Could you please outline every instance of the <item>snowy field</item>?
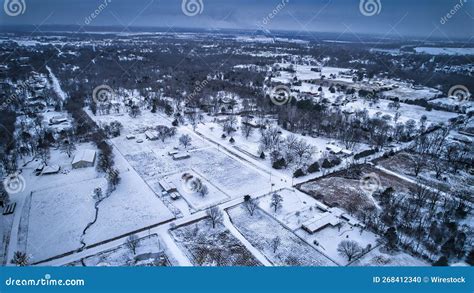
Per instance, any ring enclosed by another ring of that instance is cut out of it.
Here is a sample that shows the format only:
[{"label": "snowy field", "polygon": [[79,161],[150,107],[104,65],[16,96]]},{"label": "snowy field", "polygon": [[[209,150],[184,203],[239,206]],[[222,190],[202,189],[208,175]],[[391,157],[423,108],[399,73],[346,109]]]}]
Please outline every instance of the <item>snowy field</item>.
[{"label": "snowy field", "polygon": [[[308,244],[261,210],[257,209],[252,217],[242,205],[238,206],[227,210],[227,211],[234,225],[251,244],[262,252],[270,262],[278,266],[334,266],[334,263]],[[275,252],[272,246],[272,242],[276,237],[280,237],[281,243]]]},{"label": "snowy field", "polygon": [[[202,210],[207,208],[218,204],[230,199],[226,194],[215,187],[208,181],[193,171],[183,172],[168,176],[163,179],[168,182],[172,182],[176,187],[179,193],[186,201],[192,209],[197,210]],[[198,193],[191,190],[188,183],[182,178],[185,173],[193,176],[193,179],[196,178],[200,179],[202,181],[203,185],[207,186],[209,193],[203,196]]]},{"label": "snowy field", "polygon": [[72,184],[65,184],[55,188],[50,188],[35,192],[33,192],[29,212],[27,247],[26,252],[32,256],[32,261],[37,262],[58,255],[81,248],[81,239],[82,233],[87,224],[94,219],[94,200],[92,196],[94,188],[99,187],[106,188],[106,183],[105,179],[95,179]]},{"label": "snowy field", "polygon": [[[221,152],[217,148],[184,127],[178,127],[177,135],[162,142],[158,140],[154,141],[146,140],[144,133],[145,127],[154,126],[160,124],[170,126],[170,122],[160,115],[145,112],[135,120],[126,115],[120,116],[91,116],[92,118],[104,122],[119,121],[125,126],[122,135],[111,140],[114,144],[136,170],[156,191],[160,191],[156,185],[157,181],[165,176],[179,172],[185,172],[191,169],[213,185],[232,197],[253,193],[270,187],[269,179],[261,172],[240,162]],[[189,159],[175,161],[168,153],[177,149],[182,152],[187,151],[190,155]],[[188,134],[192,137],[191,146],[186,149],[179,145],[178,139],[183,134]],[[124,137],[128,134],[132,134],[137,137],[130,141]],[[143,143],[137,143],[137,139],[142,139]]]},{"label": "snowy field", "polygon": [[[121,181],[116,190],[100,204],[97,220],[86,232],[85,236],[81,237],[86,225],[94,220],[95,214],[93,192],[95,188],[100,187],[105,192],[107,184],[103,174],[97,172],[94,168],[72,169],[71,164],[72,158],[68,158],[66,154],[54,149],[51,153],[50,165],[58,164],[61,168],[60,173],[46,176],[34,176],[33,169],[40,162],[32,162],[24,169],[27,185],[33,193],[30,203],[22,211],[27,222],[23,221],[21,228],[22,233],[27,233],[27,251],[31,253],[35,262],[80,248],[82,239],[88,245],[103,241],[149,226],[173,219],[172,214],[118,152],[114,150],[116,166],[120,173]],[[78,149],[94,149],[91,144],[78,145]],[[45,226],[49,228],[52,233],[44,233]]]},{"label": "snowy field", "polygon": [[226,229],[224,225],[218,223],[214,229],[207,218],[191,224],[174,229],[170,231],[175,241],[185,252],[194,265],[201,266],[259,266],[260,264],[238,239],[232,235],[230,231]]}]

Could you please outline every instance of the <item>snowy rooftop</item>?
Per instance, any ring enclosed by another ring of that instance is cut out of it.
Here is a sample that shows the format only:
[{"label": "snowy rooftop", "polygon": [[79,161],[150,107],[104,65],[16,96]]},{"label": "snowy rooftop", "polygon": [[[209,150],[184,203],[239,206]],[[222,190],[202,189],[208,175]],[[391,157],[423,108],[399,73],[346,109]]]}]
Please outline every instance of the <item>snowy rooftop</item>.
[{"label": "snowy rooftop", "polygon": [[321,214],[320,214],[309,220],[304,223],[303,223],[302,227],[309,232],[313,233],[329,225],[335,226],[340,223],[340,219],[339,219],[334,215],[328,212],[325,213]]},{"label": "snowy rooftop", "polygon": [[86,162],[93,163],[95,159],[96,152],[93,150],[82,150],[76,154],[72,163],[73,164],[80,162]]}]

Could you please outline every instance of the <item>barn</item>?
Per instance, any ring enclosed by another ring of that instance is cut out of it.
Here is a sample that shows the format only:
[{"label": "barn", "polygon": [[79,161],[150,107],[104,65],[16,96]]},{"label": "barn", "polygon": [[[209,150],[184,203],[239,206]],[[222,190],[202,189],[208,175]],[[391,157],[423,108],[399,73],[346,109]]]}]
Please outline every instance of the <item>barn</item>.
[{"label": "barn", "polygon": [[72,165],[74,169],[92,167],[94,166],[96,157],[96,152],[92,150],[82,150],[76,154],[73,160]]}]

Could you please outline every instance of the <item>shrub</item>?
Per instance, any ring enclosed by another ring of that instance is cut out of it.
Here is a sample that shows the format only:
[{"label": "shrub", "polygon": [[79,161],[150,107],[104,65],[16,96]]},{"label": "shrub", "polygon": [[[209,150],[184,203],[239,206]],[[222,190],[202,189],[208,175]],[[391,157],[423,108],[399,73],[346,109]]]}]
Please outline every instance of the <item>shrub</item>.
[{"label": "shrub", "polygon": [[286,167],[286,162],[284,158],[282,158],[277,160],[273,163],[272,167],[275,169],[282,169]]},{"label": "shrub", "polygon": [[302,169],[298,169],[294,172],[293,176],[296,178],[304,176],[305,174]]},{"label": "shrub", "polygon": [[354,154],[354,159],[357,160],[374,154],[378,152],[378,149],[369,149],[371,150],[366,150],[359,153],[355,155]]},{"label": "shrub", "polygon": [[321,171],[320,170],[320,166],[318,162],[316,162],[312,164],[307,168],[309,169],[307,169],[309,173],[313,173]]},{"label": "shrub", "polygon": [[261,152],[260,157],[261,159],[265,159],[266,157],[265,153],[263,152]]}]

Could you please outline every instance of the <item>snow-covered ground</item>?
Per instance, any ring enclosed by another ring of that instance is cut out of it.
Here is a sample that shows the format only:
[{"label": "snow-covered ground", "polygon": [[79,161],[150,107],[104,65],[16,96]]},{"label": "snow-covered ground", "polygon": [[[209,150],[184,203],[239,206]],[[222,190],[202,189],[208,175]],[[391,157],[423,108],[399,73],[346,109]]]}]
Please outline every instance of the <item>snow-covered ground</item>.
[{"label": "snow-covered ground", "polygon": [[[270,262],[277,266],[334,266],[335,264],[330,260],[282,225],[261,210],[257,209],[252,217],[241,204],[238,206],[227,210],[227,211],[234,225],[251,244],[262,252]],[[281,242],[278,246],[276,250],[272,247],[272,243],[278,236]]]},{"label": "snow-covered ground", "polygon": [[423,261],[408,254],[401,252],[386,252],[382,247],[378,247],[365,255],[351,264],[351,266],[387,266],[396,267],[419,266],[428,266],[431,265]]},{"label": "snow-covered ground", "polygon": [[186,253],[195,265],[202,266],[256,266],[261,265],[253,256],[223,224],[217,224],[214,229],[208,219],[203,220],[171,230],[172,235],[177,243]]},{"label": "snow-covered ground", "polygon": [[294,231],[300,228],[303,223],[322,213],[321,211],[316,208],[316,200],[306,194],[294,189],[283,189],[275,192],[283,198],[282,207],[275,212],[271,205],[272,193],[259,199],[259,207],[274,217],[279,221],[289,228]]},{"label": "snow-covered ground", "polygon": [[[180,172],[166,177],[162,179],[164,180],[173,183],[176,187],[179,193],[194,210],[201,210],[221,203],[230,199],[231,198],[222,191],[213,186],[211,182],[208,181],[194,172],[193,171],[183,172],[185,173]],[[185,179],[182,178],[184,174],[188,174],[194,177],[191,180],[197,178],[201,180],[203,185],[207,186],[208,190],[208,194],[202,195],[195,191],[191,190],[190,185],[189,187],[190,182],[187,183]]]},{"label": "snow-covered ground", "polygon": [[[36,262],[81,248],[82,233],[88,223],[93,222],[95,215],[93,192],[98,186],[105,192],[107,185],[104,175],[97,172],[94,168],[72,169],[71,163],[72,159],[58,150],[52,150],[49,165],[57,165],[61,167],[61,171],[57,174],[41,176],[35,176],[33,171],[40,162],[30,162],[23,170],[27,187],[25,196],[31,192],[31,198],[19,213],[23,214],[20,226],[20,238],[26,240],[20,246],[26,246],[26,251],[32,255],[32,261]],[[115,237],[175,218],[154,193],[123,158],[119,152],[114,150],[116,165],[122,179],[115,192],[101,203],[99,207],[97,222],[88,229],[84,238],[85,244],[89,245]],[[91,144],[82,144],[77,146],[78,151],[85,149],[95,149]],[[45,229],[49,229],[50,233],[44,233]]]},{"label": "snow-covered ground", "polygon": [[137,240],[137,245],[135,255],[131,250],[131,249],[124,244],[119,246],[82,259],[82,261],[78,261],[68,264],[71,266],[82,266],[83,264],[86,266],[111,266],[115,267],[148,265],[159,266],[169,266],[170,264],[166,254],[164,253],[160,238],[155,234],[138,239]]}]

